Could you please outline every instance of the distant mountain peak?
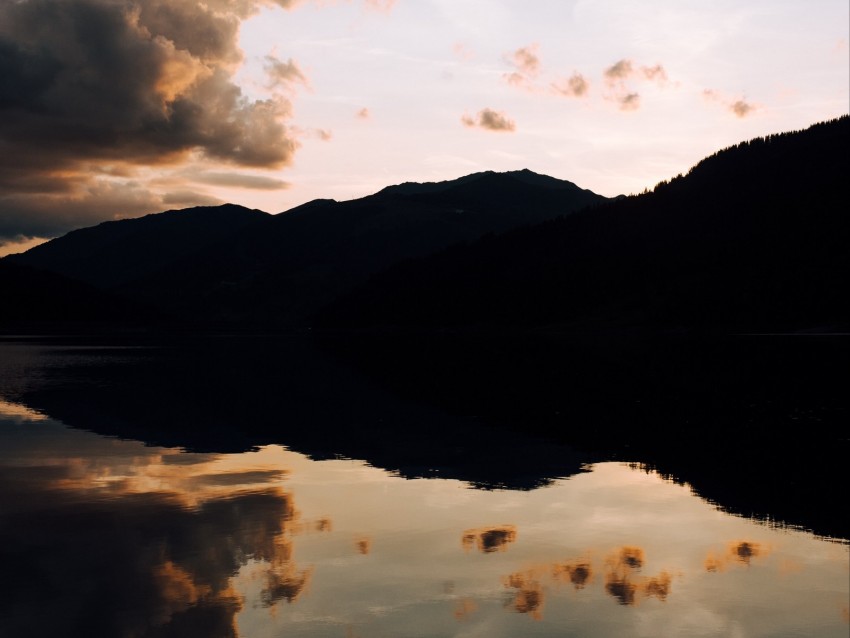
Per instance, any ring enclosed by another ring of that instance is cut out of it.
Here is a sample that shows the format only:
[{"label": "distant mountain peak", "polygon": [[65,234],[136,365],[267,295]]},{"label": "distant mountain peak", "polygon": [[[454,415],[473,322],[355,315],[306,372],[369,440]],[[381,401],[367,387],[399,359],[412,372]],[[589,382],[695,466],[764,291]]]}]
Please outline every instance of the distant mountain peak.
[{"label": "distant mountain peak", "polygon": [[581,190],[575,183],[535,172],[527,168],[517,170],[503,171],[486,170],[473,173],[454,179],[435,182],[406,182],[396,185],[388,186],[378,192],[377,195],[414,195],[443,192],[458,187],[483,180],[499,182],[509,179],[515,180],[538,187]]}]

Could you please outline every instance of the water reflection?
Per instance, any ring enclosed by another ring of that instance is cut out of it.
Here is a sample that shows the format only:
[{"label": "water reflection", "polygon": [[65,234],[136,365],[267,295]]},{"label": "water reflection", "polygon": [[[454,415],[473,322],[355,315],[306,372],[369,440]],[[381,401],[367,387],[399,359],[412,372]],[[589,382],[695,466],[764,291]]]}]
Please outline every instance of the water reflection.
[{"label": "water reflection", "polygon": [[516,540],[517,534],[515,526],[511,525],[500,526],[478,529],[467,530],[463,533],[462,540],[462,546],[467,550],[475,547],[480,551],[484,553],[506,550],[508,545]]},{"label": "water reflection", "polygon": [[639,596],[650,597],[655,597],[662,601],[666,600],[671,588],[671,576],[665,571],[660,572],[656,577],[641,577],[640,572],[645,562],[643,549],[636,547],[623,547],[606,560],[606,577],[605,590],[622,605],[633,605],[638,602]]},{"label": "water reflection", "polygon": [[478,491],[459,481],[430,479],[407,480],[354,460],[315,461],[275,444],[238,454],[189,453],[177,448],[155,447],[72,429],[23,405],[0,404],[0,556],[6,577],[0,580],[0,636],[37,636],[233,638],[384,636],[649,636],[760,636],[799,635],[847,638],[850,564],[847,543],[825,541],[802,531],[774,529],[722,513],[680,485],[620,463],[601,463],[580,474],[534,491]]}]

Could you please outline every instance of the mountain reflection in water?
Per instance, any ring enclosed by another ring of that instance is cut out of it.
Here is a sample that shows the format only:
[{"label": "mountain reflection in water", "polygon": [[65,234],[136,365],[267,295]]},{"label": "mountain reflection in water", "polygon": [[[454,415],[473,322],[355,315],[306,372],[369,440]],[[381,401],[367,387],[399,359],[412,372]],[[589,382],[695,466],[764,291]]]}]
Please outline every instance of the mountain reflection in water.
[{"label": "mountain reflection in water", "polygon": [[591,636],[847,636],[849,546],[801,531],[775,528],[723,513],[682,486],[624,463],[603,462],[534,490],[479,490],[459,480],[407,479],[356,460],[316,460],[273,444],[234,454],[199,453],[107,437],[69,427],[25,405],[3,401],[0,408],[0,556],[6,575],[0,586],[0,636],[181,637],[190,638],[301,636]]}]

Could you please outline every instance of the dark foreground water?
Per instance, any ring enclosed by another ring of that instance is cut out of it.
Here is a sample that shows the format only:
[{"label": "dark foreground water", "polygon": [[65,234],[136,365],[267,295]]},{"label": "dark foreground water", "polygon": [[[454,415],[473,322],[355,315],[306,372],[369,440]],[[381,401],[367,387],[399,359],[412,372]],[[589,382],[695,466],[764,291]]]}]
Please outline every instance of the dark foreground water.
[{"label": "dark foreground water", "polygon": [[[850,625],[850,552],[844,529],[843,484],[822,485],[812,500],[833,510],[813,517],[805,508],[774,510],[763,482],[815,491],[818,481],[842,475],[843,467],[802,473],[798,463],[835,463],[827,450],[820,459],[788,456],[753,465],[762,474],[731,491],[724,474],[746,477],[729,459],[715,457],[716,481],[701,467],[707,457],[667,441],[668,419],[696,419],[695,413],[649,408],[667,442],[645,463],[642,448],[630,454],[629,428],[613,426],[635,401],[624,386],[609,383],[611,410],[604,410],[581,384],[557,391],[574,409],[567,419],[543,415],[559,407],[550,390],[511,396],[491,378],[468,379],[460,401],[445,387],[467,377],[469,360],[441,362],[446,383],[427,386],[437,369],[420,357],[415,373],[372,346],[367,351],[393,369],[382,375],[350,348],[341,357],[299,342],[220,337],[187,343],[138,341],[131,345],[76,339],[6,339],[0,343],[0,599],[0,637],[340,637],[710,636],[846,638]],[[817,398],[808,430],[829,437],[836,431],[822,424],[841,408],[841,397],[799,396],[798,409]],[[765,435],[755,414],[776,415],[760,405],[735,416],[743,445]],[[700,467],[691,485],[682,474],[655,471],[678,448],[680,465]],[[723,439],[730,446],[728,427],[713,433],[689,430],[685,440]],[[608,356],[598,369],[576,354],[587,375],[617,372]],[[727,397],[696,412],[709,414],[738,402]],[[646,408],[633,408],[634,422],[645,428]],[[551,434],[574,423],[577,437]],[[516,425],[523,404],[529,416],[525,427]],[[469,395],[492,393],[486,402],[468,400]],[[715,496],[744,492],[725,504]],[[658,400],[641,385],[644,403]],[[747,422],[759,431],[750,439]]]}]

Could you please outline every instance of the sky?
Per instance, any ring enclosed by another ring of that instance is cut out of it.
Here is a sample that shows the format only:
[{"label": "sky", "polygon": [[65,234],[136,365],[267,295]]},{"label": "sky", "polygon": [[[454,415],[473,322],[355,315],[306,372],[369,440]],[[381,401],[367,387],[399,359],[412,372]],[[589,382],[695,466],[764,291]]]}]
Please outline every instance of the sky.
[{"label": "sky", "polygon": [[390,184],[451,180],[474,172],[528,169],[569,181],[605,196],[638,193],[680,173],[720,149],[754,137],[800,129],[850,112],[850,4],[845,0],[650,0],[631,3],[597,0],[0,0],[0,256],[19,251],[80,227],[172,209],[231,202],[277,214],[316,198],[347,200],[369,195]]}]

